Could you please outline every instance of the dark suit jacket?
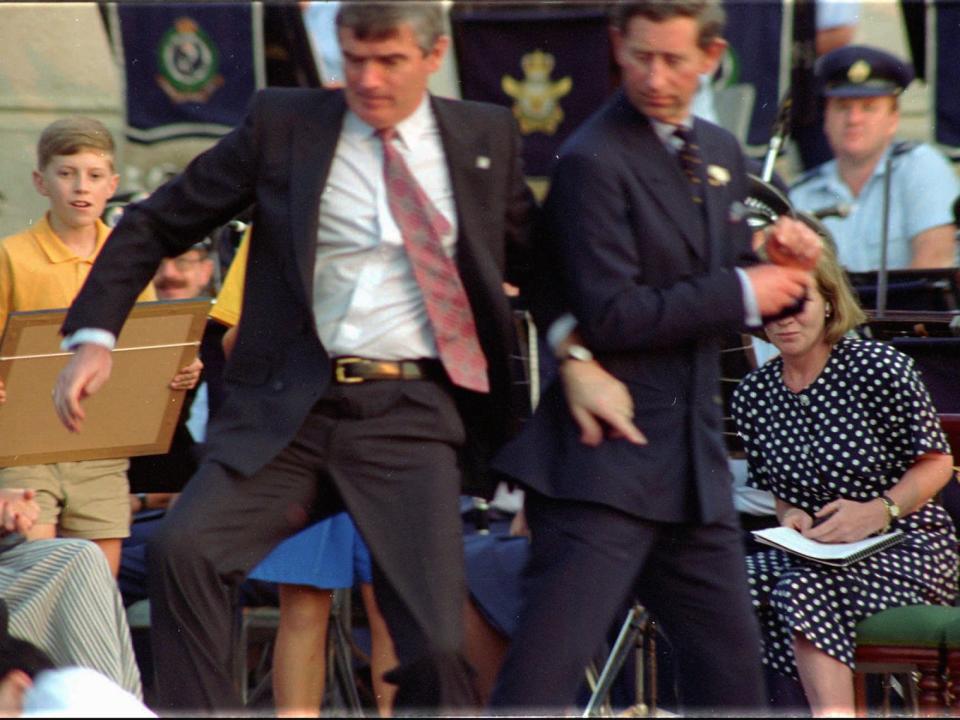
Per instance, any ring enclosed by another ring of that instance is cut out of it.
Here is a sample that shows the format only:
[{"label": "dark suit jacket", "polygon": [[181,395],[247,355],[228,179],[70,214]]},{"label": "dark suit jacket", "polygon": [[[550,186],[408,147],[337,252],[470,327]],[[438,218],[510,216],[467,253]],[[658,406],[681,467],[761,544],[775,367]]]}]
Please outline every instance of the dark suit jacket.
[{"label": "dark suit jacket", "polygon": [[[319,201],[332,161],[346,109],[342,91],[270,89],[257,93],[245,122],[192,162],[183,174],[142,202],[128,207],[72,307],[62,329],[66,335],[84,326],[119,331],[139,290],[149,281],[162,256],[178,256],[199,238],[254,204],[253,227],[244,302],[236,347],[224,371],[229,394],[209,430],[207,457],[249,476],[289,444],[316,400],[323,395],[332,377],[329,359],[316,332],[312,304]],[[527,258],[527,239],[532,200],[522,176],[519,135],[509,111],[495,106],[432,98],[456,201],[458,227],[457,262],[476,320],[481,344],[489,362],[490,396],[460,394],[472,442],[488,449],[500,444],[511,417],[508,357],[514,349],[514,330],[502,280],[523,284]]]},{"label": "dark suit jacket", "polygon": [[708,520],[732,513],[726,455],[720,432],[719,348],[722,334],[741,328],[745,315],[741,286],[733,267],[754,261],[746,227],[729,219],[730,204],[746,195],[744,161],[735,137],[720,128],[698,120],[695,127],[704,160],[716,182],[706,187],[706,215],[692,201],[690,188],[677,159],[666,150],[648,120],[619,93],[564,144],[544,209],[541,260],[554,260],[557,282],[586,342],[606,368],[628,385],[635,404],[635,420],[650,442],[641,448],[620,440],[605,440],[598,449],[582,445],[558,383],[550,387],[520,437],[505,447],[494,465],[533,489],[549,496],[607,504],[646,519],[659,521]]}]

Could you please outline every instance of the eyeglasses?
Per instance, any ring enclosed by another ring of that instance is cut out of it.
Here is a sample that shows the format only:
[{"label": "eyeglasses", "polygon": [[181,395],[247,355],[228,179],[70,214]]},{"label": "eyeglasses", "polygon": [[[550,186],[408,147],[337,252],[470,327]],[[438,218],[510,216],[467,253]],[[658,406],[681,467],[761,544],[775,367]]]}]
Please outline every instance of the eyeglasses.
[{"label": "eyeglasses", "polygon": [[207,257],[195,257],[177,256],[179,257],[165,259],[165,262],[171,262],[179,272],[185,272],[192,269],[197,265],[208,260]]}]

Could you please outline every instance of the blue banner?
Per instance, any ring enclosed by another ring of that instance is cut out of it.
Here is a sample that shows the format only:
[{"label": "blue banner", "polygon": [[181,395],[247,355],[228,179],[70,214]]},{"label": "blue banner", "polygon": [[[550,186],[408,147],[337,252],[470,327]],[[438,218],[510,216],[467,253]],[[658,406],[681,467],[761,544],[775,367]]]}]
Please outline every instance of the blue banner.
[{"label": "blue banner", "polygon": [[599,108],[615,86],[606,14],[599,10],[541,9],[451,12],[451,21],[463,99],[496,103],[512,108],[524,139],[525,173],[532,176],[547,176],[559,146],[581,122]]},{"label": "blue banner", "polygon": [[780,97],[787,89],[780,86],[784,12],[783,3],[766,0],[724,0],[724,8],[727,14],[727,22],[724,35],[729,44],[727,56],[724,60],[722,85],[749,84],[755,88],[756,95],[747,138],[748,146],[766,146],[769,141],[772,127],[776,119]]},{"label": "blue banner", "polygon": [[[452,10],[451,21],[463,97],[511,106],[523,133],[527,175],[546,175],[561,143],[586,117],[599,108],[618,82],[608,37],[609,19],[604,11],[543,6],[535,10]],[[781,95],[781,51],[784,29],[784,3],[765,0],[724,0],[728,20],[725,35],[730,47],[722,65],[719,85],[750,84],[756,92],[747,138],[748,146],[767,146]]]},{"label": "blue banner", "polygon": [[258,4],[253,3],[155,4],[130,3],[117,6],[114,38],[122,55],[126,78],[127,134],[131,140],[146,143],[186,136],[218,136],[224,134],[241,121],[253,92],[262,85],[262,39]]},{"label": "blue banner", "polygon": [[935,41],[936,63],[936,80],[934,97],[935,115],[935,141],[943,145],[949,146],[948,151],[955,157],[960,156],[960,75],[956,72],[960,64],[960,2],[956,0],[935,0],[936,18],[936,37]]}]

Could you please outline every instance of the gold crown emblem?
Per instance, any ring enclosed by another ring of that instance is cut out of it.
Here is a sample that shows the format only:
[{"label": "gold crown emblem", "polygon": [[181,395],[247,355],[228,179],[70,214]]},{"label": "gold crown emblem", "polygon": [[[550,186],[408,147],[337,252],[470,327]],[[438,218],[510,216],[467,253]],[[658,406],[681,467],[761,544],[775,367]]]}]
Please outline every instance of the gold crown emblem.
[{"label": "gold crown emblem", "polygon": [[527,78],[540,80],[548,78],[553,70],[555,63],[554,55],[542,51],[538,49],[523,56],[521,62],[522,67]]},{"label": "gold crown emblem", "polygon": [[850,81],[857,84],[865,82],[871,75],[872,69],[869,63],[862,59],[860,59],[851,65],[847,73],[847,76]]},{"label": "gold crown emblem", "polygon": [[568,94],[572,87],[572,79],[568,76],[556,81],[551,80],[550,76],[555,66],[555,59],[553,55],[538,49],[522,56],[520,63],[525,75],[524,80],[518,80],[508,75],[501,76],[501,87],[506,94],[514,99],[513,112],[524,135],[534,132],[542,132],[552,136],[565,116],[558,101]]}]

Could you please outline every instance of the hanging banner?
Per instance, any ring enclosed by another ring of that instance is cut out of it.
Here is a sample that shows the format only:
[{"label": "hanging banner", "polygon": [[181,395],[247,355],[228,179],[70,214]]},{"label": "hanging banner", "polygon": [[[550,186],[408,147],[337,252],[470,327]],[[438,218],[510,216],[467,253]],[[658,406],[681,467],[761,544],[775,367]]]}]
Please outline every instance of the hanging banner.
[{"label": "hanging banner", "polygon": [[935,117],[935,139],[955,160],[960,158],[960,76],[956,71],[960,64],[960,2],[956,0],[936,0],[934,7],[936,15],[936,39],[934,44],[936,56],[936,77],[934,97]]},{"label": "hanging banner", "polygon": [[790,47],[790,22],[785,22],[784,3],[765,0],[724,0],[727,21],[724,36],[730,45],[721,70],[721,84],[725,86],[740,84],[752,85],[756,92],[746,143],[752,147],[765,147],[769,141],[773,125],[777,117],[778,107],[789,77],[789,67],[785,68],[781,49]]},{"label": "hanging banner", "polygon": [[580,123],[599,108],[615,87],[606,13],[598,10],[562,9],[545,5],[535,9],[452,10],[450,17],[463,98],[500,104],[511,108],[523,135],[525,171],[530,176],[547,176],[560,145]]},{"label": "hanging banner", "polygon": [[[527,175],[546,175],[559,146],[584,119],[601,106],[618,82],[618,73],[612,58],[608,32],[609,20],[605,10],[594,8],[588,10],[544,4],[534,9],[500,9],[462,10],[454,6],[450,16],[463,98],[502,104],[512,108],[523,133]],[[764,0],[724,0],[728,18],[725,37],[730,45],[720,70],[719,86],[746,84],[754,86],[755,99],[750,117],[747,145],[756,152],[766,147],[789,76],[790,26],[783,3]],[[771,42],[757,42],[757,38],[769,38]]]},{"label": "hanging banner", "polygon": [[125,71],[127,135],[130,140],[147,143],[189,136],[216,137],[224,134],[241,121],[254,91],[263,85],[263,52],[261,10],[259,3],[179,3],[165,4],[126,3],[115,6],[112,31],[115,48]]}]

